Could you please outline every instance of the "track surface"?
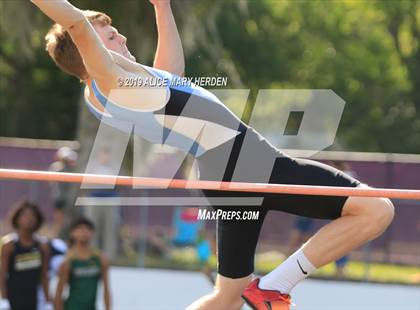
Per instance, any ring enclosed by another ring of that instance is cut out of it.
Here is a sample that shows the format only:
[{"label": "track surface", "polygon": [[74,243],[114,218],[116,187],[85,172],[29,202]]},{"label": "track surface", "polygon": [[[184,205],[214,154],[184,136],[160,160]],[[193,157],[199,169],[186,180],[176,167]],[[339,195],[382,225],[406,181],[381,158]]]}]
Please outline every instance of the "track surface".
[{"label": "track surface", "polygon": [[[112,288],[114,309],[123,310],[157,309],[161,310],[172,309],[183,309],[195,299],[212,291],[212,286],[206,277],[202,274],[197,272],[177,271],[154,269],[144,269],[113,267],[111,271]],[[411,287],[407,286],[344,282],[313,280],[306,280],[297,286],[293,292],[294,302],[297,310],[420,310],[420,287]],[[101,292],[97,297],[102,297]],[[102,308],[101,301],[98,305]]]}]

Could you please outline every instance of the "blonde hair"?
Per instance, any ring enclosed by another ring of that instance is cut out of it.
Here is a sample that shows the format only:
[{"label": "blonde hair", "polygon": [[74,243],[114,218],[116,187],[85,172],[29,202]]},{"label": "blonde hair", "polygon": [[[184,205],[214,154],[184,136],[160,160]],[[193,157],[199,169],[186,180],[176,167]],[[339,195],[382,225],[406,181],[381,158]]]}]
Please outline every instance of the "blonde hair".
[{"label": "blonde hair", "polygon": [[[83,60],[76,46],[72,40],[69,34],[61,25],[56,23],[49,30],[45,37],[46,43],[46,50],[57,66],[65,72],[78,78],[81,80],[85,80],[89,76],[83,62]],[[104,13],[89,10],[85,10],[83,13],[91,24],[103,26],[109,25],[112,23],[112,19]]]}]

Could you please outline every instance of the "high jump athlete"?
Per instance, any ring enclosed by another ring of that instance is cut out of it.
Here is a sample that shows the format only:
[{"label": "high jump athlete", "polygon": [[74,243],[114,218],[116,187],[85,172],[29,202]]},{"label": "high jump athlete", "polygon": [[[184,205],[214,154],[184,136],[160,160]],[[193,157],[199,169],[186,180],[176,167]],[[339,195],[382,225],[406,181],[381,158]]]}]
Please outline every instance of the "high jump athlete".
[{"label": "high jump athlete", "polygon": [[[135,80],[139,77],[173,80],[184,74],[184,58],[180,39],[168,0],[151,0],[155,8],[158,32],[158,44],[153,68],[138,63],[128,50],[125,37],[111,25],[111,19],[104,13],[80,10],[65,0],[31,0],[56,23],[47,35],[47,51],[62,70],[77,77],[86,84],[85,96],[89,108],[101,121],[121,129],[127,124],[133,124],[135,133],[154,143],[173,146],[190,154],[197,159],[201,180],[254,182],[354,187],[362,185],[359,181],[332,167],[309,160],[293,158],[278,150],[252,128],[242,122],[213,94],[193,84],[187,86],[163,85],[152,87],[145,85],[124,85],[125,80]],[[241,296],[255,309],[288,309],[291,302],[289,294],[293,287],[320,267],[341,257],[350,251],[381,235],[393,219],[394,209],[390,199],[376,198],[261,194],[263,201],[261,206],[214,206],[226,210],[256,210],[260,211],[258,220],[218,220],[218,276],[213,293],[198,300],[189,306],[190,309],[239,309],[243,303]],[[259,279],[252,280],[255,249],[264,218],[269,210],[276,210],[313,218],[319,218],[332,220],[284,262],[270,273]],[[204,191],[211,204],[213,196],[240,197],[252,197],[256,195],[233,192]],[[269,162],[270,172],[265,170]]]}]

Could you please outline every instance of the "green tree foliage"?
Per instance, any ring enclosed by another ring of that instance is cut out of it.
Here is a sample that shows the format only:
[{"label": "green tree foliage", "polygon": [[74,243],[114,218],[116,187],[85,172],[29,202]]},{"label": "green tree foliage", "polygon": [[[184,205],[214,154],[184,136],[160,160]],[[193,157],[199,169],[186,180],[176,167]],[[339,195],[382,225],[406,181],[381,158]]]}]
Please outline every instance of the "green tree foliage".
[{"label": "green tree foliage", "polygon": [[[347,102],[340,126],[335,147],[347,150],[418,153],[420,149],[420,120],[416,113],[420,108],[420,53],[419,44],[420,22],[420,4],[414,0],[362,1],[273,1],[267,0],[251,1],[206,1],[176,0],[173,5],[186,52],[187,76],[229,76],[229,87],[251,89],[251,99],[242,117],[247,121],[253,110],[252,104],[259,89],[267,88],[294,89],[332,89]],[[81,87],[78,81],[61,73],[48,58],[43,48],[43,36],[52,23],[25,0],[0,0],[0,33],[1,37],[0,56],[0,135],[41,138],[72,139],[84,124],[76,119],[87,121],[79,114],[87,109],[78,107]],[[143,63],[151,65],[156,39],[153,10],[148,1],[78,0],[72,2],[82,8],[90,8],[104,11],[113,17],[114,23],[128,38],[128,45]],[[273,125],[276,121],[276,103],[269,106],[253,111]]]}]

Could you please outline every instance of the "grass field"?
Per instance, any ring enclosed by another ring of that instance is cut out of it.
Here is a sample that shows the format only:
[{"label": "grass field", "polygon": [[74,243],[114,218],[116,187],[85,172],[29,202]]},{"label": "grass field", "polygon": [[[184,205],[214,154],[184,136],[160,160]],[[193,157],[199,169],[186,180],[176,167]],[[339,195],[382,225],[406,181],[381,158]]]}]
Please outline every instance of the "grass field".
[{"label": "grass field", "polygon": [[[367,267],[365,263],[356,261],[350,261],[347,265],[345,271],[345,280],[352,280],[361,281],[366,280],[374,282],[387,283],[412,284],[420,284],[420,266],[408,266],[385,264],[375,263],[371,263],[368,268],[367,278],[366,275],[366,269]],[[312,277],[335,278],[335,264],[329,264],[319,269]],[[278,265],[278,262],[271,262],[257,261],[257,271],[263,274],[269,272]]]}]

